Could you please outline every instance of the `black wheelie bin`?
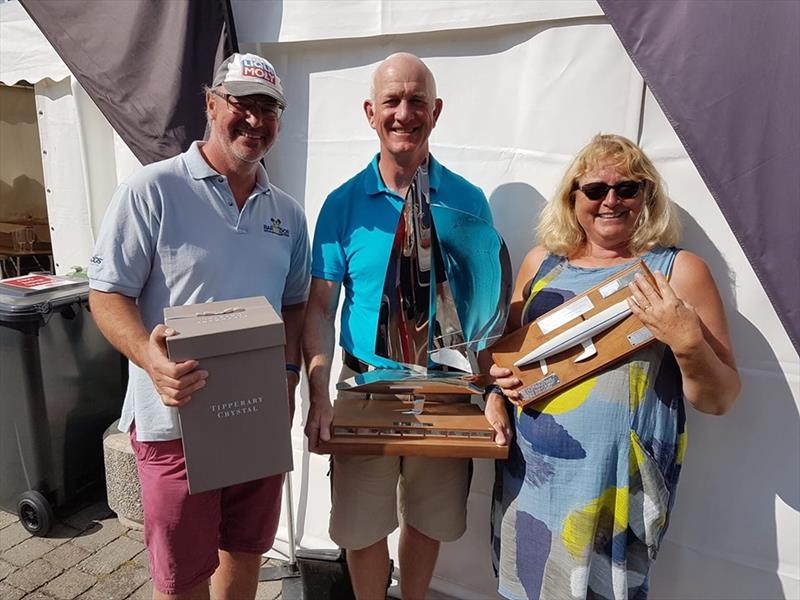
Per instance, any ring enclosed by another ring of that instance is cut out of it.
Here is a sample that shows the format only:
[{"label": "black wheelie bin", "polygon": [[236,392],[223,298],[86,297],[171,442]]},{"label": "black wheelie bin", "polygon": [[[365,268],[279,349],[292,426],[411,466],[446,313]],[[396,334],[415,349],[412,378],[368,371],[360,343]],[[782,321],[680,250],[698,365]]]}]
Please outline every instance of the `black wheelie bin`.
[{"label": "black wheelie bin", "polygon": [[119,415],[124,393],[124,370],[120,355],[101,335],[88,311],[88,282],[53,276],[32,276],[0,281],[0,507],[18,514],[24,527],[34,535],[46,536],[53,523],[53,509],[73,500],[104,481],[102,434]]}]

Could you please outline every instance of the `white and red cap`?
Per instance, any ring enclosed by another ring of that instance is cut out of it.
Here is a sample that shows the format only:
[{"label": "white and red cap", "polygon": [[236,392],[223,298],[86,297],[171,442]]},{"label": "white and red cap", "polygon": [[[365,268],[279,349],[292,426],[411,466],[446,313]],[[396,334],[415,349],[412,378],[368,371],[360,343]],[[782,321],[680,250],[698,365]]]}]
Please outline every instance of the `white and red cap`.
[{"label": "white and red cap", "polygon": [[224,85],[226,91],[233,96],[260,95],[267,95],[277,100],[285,108],[287,105],[280,79],[271,63],[262,57],[250,53],[244,54],[234,53],[219,65],[213,81],[213,87]]}]

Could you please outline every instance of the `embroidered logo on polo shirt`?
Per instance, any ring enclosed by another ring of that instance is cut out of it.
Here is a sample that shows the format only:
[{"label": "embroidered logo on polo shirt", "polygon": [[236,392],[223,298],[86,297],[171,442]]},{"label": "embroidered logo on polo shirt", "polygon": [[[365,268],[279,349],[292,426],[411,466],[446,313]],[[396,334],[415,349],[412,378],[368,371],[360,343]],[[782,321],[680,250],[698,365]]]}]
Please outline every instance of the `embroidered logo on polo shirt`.
[{"label": "embroidered logo on polo shirt", "polygon": [[285,237],[289,237],[289,230],[281,226],[281,220],[277,218],[270,218],[271,224],[263,224],[264,232],[271,233],[280,236]]},{"label": "embroidered logo on polo shirt", "polygon": [[100,257],[96,255],[91,257],[90,262],[97,265],[101,264],[103,259]]}]

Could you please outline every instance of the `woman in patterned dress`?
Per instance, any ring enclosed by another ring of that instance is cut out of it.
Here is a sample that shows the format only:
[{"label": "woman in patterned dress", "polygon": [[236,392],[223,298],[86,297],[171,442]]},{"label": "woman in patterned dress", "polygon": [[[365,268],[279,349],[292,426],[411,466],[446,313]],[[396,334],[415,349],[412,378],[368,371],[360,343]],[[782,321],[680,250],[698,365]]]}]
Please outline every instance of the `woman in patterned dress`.
[{"label": "woman in patterned dress", "polygon": [[569,166],[554,200],[545,207],[538,230],[538,245],[524,258],[514,292],[508,328],[518,328],[642,258],[654,273],[659,293],[639,276],[632,285],[631,308],[658,341],[572,387],[524,408],[514,405],[521,382],[507,370],[494,365],[491,371],[503,393],[488,394],[486,416],[498,432],[498,443],[511,443],[509,459],[498,462],[493,508],[493,557],[502,596],[512,599],[646,599],[648,572],[668,523],[686,445],[684,398],[702,413],[724,414],[732,405],[741,389],[721,300],[707,265],[696,255],[676,248],[678,229],[675,214],[654,165],[635,144],[619,135],[596,135]]}]

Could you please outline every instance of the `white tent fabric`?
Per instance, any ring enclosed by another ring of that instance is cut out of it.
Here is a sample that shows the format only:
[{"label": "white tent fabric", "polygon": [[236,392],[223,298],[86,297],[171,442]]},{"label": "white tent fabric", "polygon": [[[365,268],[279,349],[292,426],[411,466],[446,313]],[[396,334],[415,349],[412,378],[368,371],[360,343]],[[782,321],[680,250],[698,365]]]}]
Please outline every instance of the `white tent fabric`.
[{"label": "white tent fabric", "polygon": [[[532,243],[531,229],[571,156],[597,131],[621,133],[639,141],[665,177],[684,224],[684,246],[702,256],[710,266],[724,299],[744,389],[731,414],[717,419],[688,409],[689,447],[670,528],[652,575],[652,598],[800,598],[800,360],[743,253],[688,156],[595,2],[389,1],[374,0],[269,2],[260,0],[232,0],[241,47],[260,52],[273,61],[285,85],[290,104],[284,118],[280,139],[267,159],[271,179],[304,203],[312,229],[326,194],[366,165],[378,147],[361,109],[374,67],[389,53],[404,49],[424,57],[436,76],[445,111],[432,137],[432,150],[442,162],[483,188],[516,267]],[[58,225],[52,241],[62,270],[88,261],[92,238],[114,185],[139,166],[62,65],[23,67],[23,56],[47,42],[20,17],[20,6],[0,5],[0,80],[8,84],[24,79],[35,85],[40,124],[50,218]],[[465,600],[497,597],[490,563],[488,525],[493,470],[490,461],[477,461],[469,503],[469,530],[460,541],[443,546],[433,588]],[[301,386],[302,405],[294,424],[295,471],[292,475],[299,544],[307,549],[333,546],[327,535],[329,500],[326,457],[308,455],[301,430],[308,397],[305,380]],[[288,535],[283,523],[276,548],[286,551]]]},{"label": "white tent fabric", "polygon": [[34,87],[48,217],[51,229],[54,264],[57,273],[66,273],[76,266],[87,268],[96,230],[118,180],[117,173],[121,167],[127,174],[139,164],[124,144],[115,143],[116,133],[21,6],[15,2],[0,4],[0,83],[10,85],[25,81]]},{"label": "white tent fabric", "polygon": [[2,24],[0,40],[0,83],[12,85],[24,80],[32,84],[44,79],[60,81],[69,76],[69,71],[56,52],[29,17],[20,4],[13,2],[0,5],[0,20]]},{"label": "white tent fabric", "polygon": [[426,0],[381,1],[371,0],[293,0],[289,2],[273,2],[246,0],[232,0],[239,43],[298,42],[331,39],[343,39],[464,29],[588,16],[603,16],[603,11],[594,0],[564,0],[544,2],[521,2],[517,0],[437,0],[433,2]]}]

